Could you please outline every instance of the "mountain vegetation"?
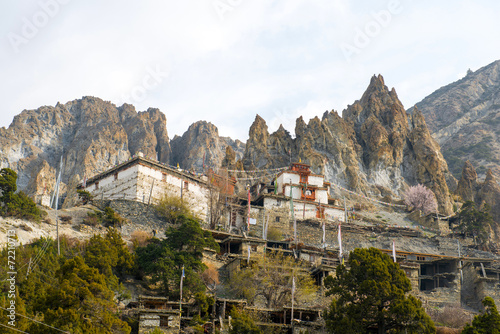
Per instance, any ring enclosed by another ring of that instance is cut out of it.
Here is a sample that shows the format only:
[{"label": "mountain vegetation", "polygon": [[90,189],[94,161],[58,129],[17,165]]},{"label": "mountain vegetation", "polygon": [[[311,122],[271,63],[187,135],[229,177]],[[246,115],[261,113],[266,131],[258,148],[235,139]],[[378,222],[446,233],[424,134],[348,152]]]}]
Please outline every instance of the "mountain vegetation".
[{"label": "mountain vegetation", "polygon": [[[267,308],[271,309],[280,307],[284,305],[290,305],[293,295],[295,305],[303,305],[311,302],[317,298],[318,289],[310,275],[307,264],[296,261],[294,257],[290,256],[285,256],[281,251],[273,254],[265,254],[265,257],[252,258],[249,264],[230,278],[229,285],[235,297],[244,298],[252,305],[259,302]],[[292,291],[294,283],[296,288],[292,295]]]},{"label": "mountain vegetation", "polygon": [[437,204],[435,196],[433,192],[425,186],[420,184],[411,187],[404,193],[404,200],[406,205],[412,210],[419,210],[425,214],[431,213],[435,213],[437,210]]},{"label": "mountain vegetation", "polygon": [[36,205],[33,200],[22,191],[17,192],[17,173],[9,168],[4,168],[0,170],[0,215],[21,218],[38,221],[42,218],[42,212]]},{"label": "mountain vegetation", "polygon": [[203,252],[204,248],[209,248],[219,251],[219,246],[215,242],[209,232],[202,230],[198,222],[192,218],[180,215],[176,218],[179,225],[175,228],[171,227],[166,231],[165,239],[152,239],[148,245],[144,247],[140,247],[136,249],[138,269],[141,277],[147,279],[153,284],[160,283],[162,288],[163,295],[178,299],[180,291],[179,289],[181,276],[184,272],[186,279],[185,291],[182,297],[188,300],[197,293],[205,292],[206,286],[202,279],[202,273],[207,269],[206,265],[202,263]]},{"label": "mountain vegetation", "polygon": [[493,219],[490,213],[490,208],[488,204],[485,204],[482,208],[478,208],[473,201],[468,201],[463,204],[460,210],[457,218],[459,223],[457,229],[464,233],[477,239],[478,244],[486,244],[488,240],[489,232],[491,229],[493,223]]},{"label": "mountain vegetation", "polygon": [[461,333],[464,334],[500,334],[500,315],[496,307],[494,300],[490,297],[486,297],[482,302],[485,308],[484,312],[480,315],[475,316],[471,324],[466,325]]},{"label": "mountain vegetation", "polygon": [[330,333],[356,334],[361,333],[402,333],[406,331],[413,333],[435,333],[435,327],[429,316],[425,312],[420,301],[407,293],[411,291],[411,285],[403,270],[387,255],[374,248],[368,249],[356,249],[350,253],[347,267],[341,264],[337,267],[335,276],[328,276],[325,280],[325,285],[328,290],[327,294],[334,297],[329,309],[325,316],[327,328]]},{"label": "mountain vegetation", "polygon": [[[20,325],[14,327],[30,333],[54,333],[61,332],[50,327],[73,333],[130,333],[131,328],[118,314],[118,304],[124,292],[120,277],[132,269],[133,257],[116,230],[109,228],[105,236],[96,236],[86,243],[65,237],[61,239],[62,254],[57,256],[57,245],[54,240],[43,238],[29,245],[16,247],[16,261],[18,265],[16,278],[16,310]],[[7,287],[9,282],[2,280],[2,288],[0,296],[4,308],[11,299]],[[7,268],[8,250],[4,247],[0,261],[1,268]],[[8,326],[5,310],[1,309],[0,323]],[[6,329],[3,333],[17,333],[13,330]]]}]

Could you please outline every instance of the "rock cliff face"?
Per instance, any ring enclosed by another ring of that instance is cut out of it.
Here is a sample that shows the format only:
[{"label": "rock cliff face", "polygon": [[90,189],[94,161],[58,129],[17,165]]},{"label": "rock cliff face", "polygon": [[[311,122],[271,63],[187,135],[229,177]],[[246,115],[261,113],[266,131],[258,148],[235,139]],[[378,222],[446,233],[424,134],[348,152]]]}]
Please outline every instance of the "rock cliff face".
[{"label": "rock cliff face", "polygon": [[469,71],[464,78],[439,89],[415,105],[423,112],[433,136],[443,149],[443,153],[450,167],[451,172],[458,177],[465,161],[469,160],[478,167],[477,172],[483,178],[487,170],[491,168],[493,175],[500,176],[500,61],[496,61],[474,72]]},{"label": "rock cliff face", "polygon": [[288,164],[291,156],[294,161],[301,160],[312,165],[315,172],[325,174],[327,180],[355,190],[376,195],[401,195],[408,185],[422,183],[433,190],[438,200],[440,213],[448,214],[452,212],[452,206],[447,184],[445,178],[448,173],[447,165],[441,154],[439,145],[431,137],[422,114],[417,109],[412,115],[408,116],[394,89],[389,90],[385,85],[381,75],[372,77],[370,84],[361,99],[343,111],[342,119],[335,111],[324,113],[321,119],[317,117],[312,119],[306,124],[302,118],[297,119],[294,139],[282,127],[277,131],[269,135],[266,122],[258,115],[251,127],[243,161],[246,169],[280,167]]},{"label": "rock cliff face", "polygon": [[236,159],[241,159],[244,149],[245,144],[238,140],[234,141],[228,137],[220,137],[216,126],[211,123],[204,121],[199,121],[192,124],[182,136],[176,136],[172,139],[171,144],[172,151],[171,162],[175,163],[179,163],[180,167],[184,169],[193,169],[199,171],[203,171],[203,166],[210,168],[216,168],[220,167],[226,154],[226,149],[228,146],[232,148]]},{"label": "rock cliff face", "polygon": [[79,182],[85,175],[90,176],[115,164],[124,161],[141,150],[146,156],[154,157],[163,162],[170,162],[170,148],[166,125],[166,117],[157,109],[151,108],[144,112],[136,112],[133,106],[124,104],[121,108],[95,97],[86,97],[64,104],[58,104],[54,107],[42,107],[35,110],[25,110],[15,117],[8,129],[0,128],[0,167],[9,167],[19,172],[18,186],[33,196],[38,197],[51,193],[54,187],[56,171],[61,155],[65,166],[61,181],[65,184]]},{"label": "rock cliff face", "polygon": [[465,162],[462,172],[462,176],[458,183],[457,194],[465,201],[474,201],[479,207],[487,203],[491,208],[491,213],[495,221],[500,225],[500,186],[496,180],[491,170],[487,170],[484,182],[479,182],[477,176],[475,169],[470,161]]},{"label": "rock cliff face", "polygon": [[184,134],[169,141],[166,126],[166,117],[157,109],[151,108],[144,112],[136,112],[133,106],[124,104],[121,108],[92,96],[54,106],[24,111],[16,117],[8,129],[0,128],[0,167],[9,167],[19,172],[18,187],[39,198],[52,193],[60,157],[64,160],[63,191],[67,185],[69,195],[84,175],[91,176],[142,151],[146,156],[174,165],[178,163],[182,168],[202,171],[204,160],[206,167],[216,168],[221,166],[239,170],[244,168],[248,170],[288,166],[291,161],[301,160],[311,164],[314,172],[324,174],[328,181],[372,196],[401,195],[408,185],[422,183],[433,190],[438,200],[440,211],[445,214],[451,213],[452,207],[446,180],[449,173],[437,142],[432,139],[422,113],[416,109],[410,115],[406,113],[394,89],[388,90],[381,76],[374,76],[362,97],[344,110],[341,118],[336,111],[327,112],[306,122],[301,117],[296,120],[295,138],[281,126],[271,135],[264,120],[258,114],[250,128],[247,144],[219,136],[217,128],[213,124],[203,121],[193,123]]}]

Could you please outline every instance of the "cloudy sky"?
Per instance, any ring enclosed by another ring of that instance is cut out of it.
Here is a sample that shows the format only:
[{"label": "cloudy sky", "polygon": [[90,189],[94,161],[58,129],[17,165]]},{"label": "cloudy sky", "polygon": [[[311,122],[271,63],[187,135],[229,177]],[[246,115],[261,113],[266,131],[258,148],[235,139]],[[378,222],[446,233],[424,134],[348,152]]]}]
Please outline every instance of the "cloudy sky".
[{"label": "cloudy sky", "polygon": [[0,5],[0,71],[3,79],[0,83],[0,126],[7,127],[21,110],[62,103],[90,95],[121,105],[125,102],[134,104],[139,112],[155,106],[165,113],[170,137],[182,133],[196,120],[207,120],[218,126],[220,134],[246,140],[249,127],[257,113],[267,120],[270,132],[276,130],[280,123],[293,133],[296,117],[303,115],[306,120],[329,110],[341,111],[361,96],[373,74],[383,74],[387,86],[395,88],[406,109],[440,87],[463,77],[468,69],[476,70],[500,58],[500,44],[498,40],[500,29],[500,1],[371,0],[367,1],[329,0],[150,0],[138,1],[28,0],[22,1],[3,1]]}]

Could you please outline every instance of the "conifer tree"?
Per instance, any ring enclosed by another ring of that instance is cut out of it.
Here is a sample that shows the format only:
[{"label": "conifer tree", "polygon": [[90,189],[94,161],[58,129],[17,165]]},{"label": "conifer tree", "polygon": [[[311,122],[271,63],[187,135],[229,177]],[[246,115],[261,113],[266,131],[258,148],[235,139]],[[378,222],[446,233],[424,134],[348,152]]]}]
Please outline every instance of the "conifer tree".
[{"label": "conifer tree", "polygon": [[374,248],[368,249],[356,249],[350,253],[347,267],[341,264],[336,268],[336,277],[328,276],[325,280],[325,285],[328,290],[327,294],[335,296],[325,317],[328,331],[332,333],[381,333],[410,333],[435,333],[435,328],[433,322],[423,309],[419,300],[412,296],[407,294],[411,289],[411,284],[404,272],[389,256]]}]

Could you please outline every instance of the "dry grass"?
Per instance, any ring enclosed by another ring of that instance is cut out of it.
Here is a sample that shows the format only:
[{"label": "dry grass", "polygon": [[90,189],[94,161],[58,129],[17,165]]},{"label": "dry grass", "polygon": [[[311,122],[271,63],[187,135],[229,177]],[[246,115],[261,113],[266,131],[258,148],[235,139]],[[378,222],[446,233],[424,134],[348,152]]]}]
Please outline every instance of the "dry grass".
[{"label": "dry grass", "polygon": [[[464,310],[458,305],[453,305],[447,306],[440,310],[435,310],[430,312],[429,314],[435,323],[438,325],[449,327],[448,329],[460,329],[464,327],[467,322],[470,322],[470,317],[468,313]],[[442,332],[445,333],[456,333],[454,332]]]},{"label": "dry grass", "polygon": [[19,229],[20,228],[25,231],[30,232],[34,230],[31,227],[24,223],[23,223],[19,225]]},{"label": "dry grass", "polygon": [[134,245],[138,246],[139,247],[144,247],[148,245],[149,241],[152,237],[153,236],[149,233],[143,230],[135,230],[131,235],[130,239]]},{"label": "dry grass", "polygon": [[446,327],[437,327],[436,330],[436,334],[459,334],[461,330],[462,329],[457,329]]},{"label": "dry grass", "polygon": [[62,222],[67,223],[71,223],[72,219],[72,217],[68,215],[61,215],[59,218]]}]

